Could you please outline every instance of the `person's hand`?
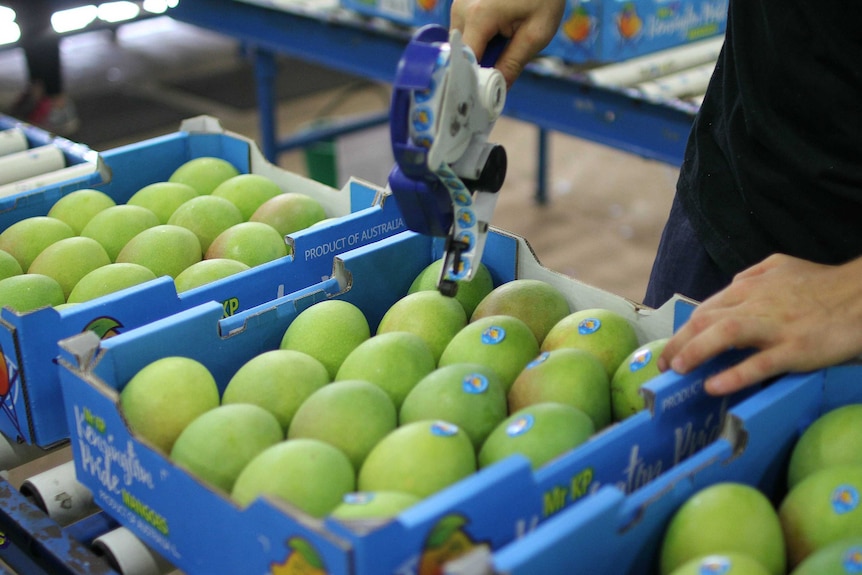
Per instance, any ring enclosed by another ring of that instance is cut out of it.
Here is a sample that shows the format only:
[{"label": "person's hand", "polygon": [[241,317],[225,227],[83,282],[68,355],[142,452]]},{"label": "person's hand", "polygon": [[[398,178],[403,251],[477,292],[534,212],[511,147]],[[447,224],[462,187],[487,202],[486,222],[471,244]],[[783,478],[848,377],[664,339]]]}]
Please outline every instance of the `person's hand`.
[{"label": "person's hand", "polygon": [[774,255],[737,275],[728,287],[707,299],[694,310],[690,318],[669,341],[658,361],[659,369],[687,373],[702,363],[730,348],[753,349],[753,353],[741,362],[707,379],[705,386],[708,393],[722,396],[786,372],[804,372],[837,364],[862,354],[862,258],[840,266],[822,265],[783,255]]},{"label": "person's hand", "polygon": [[546,46],[557,32],[565,7],[565,0],[454,0],[451,7],[451,20],[450,29],[461,31],[464,43],[472,49],[476,56],[480,61],[488,43],[498,34],[510,39],[507,45],[499,57],[495,66],[503,75],[509,88],[519,76],[528,62]]}]

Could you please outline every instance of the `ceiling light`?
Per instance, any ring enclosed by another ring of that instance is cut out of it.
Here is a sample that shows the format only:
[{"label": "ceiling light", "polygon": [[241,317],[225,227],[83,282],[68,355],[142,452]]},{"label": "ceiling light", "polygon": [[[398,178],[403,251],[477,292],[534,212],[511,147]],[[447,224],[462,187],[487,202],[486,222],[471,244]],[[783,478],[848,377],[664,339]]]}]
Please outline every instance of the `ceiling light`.
[{"label": "ceiling light", "polygon": [[55,12],[51,17],[51,22],[52,26],[57,33],[63,33],[83,29],[91,23],[97,18],[98,11],[95,5],[87,5],[83,6]]},{"label": "ceiling light", "polygon": [[20,29],[16,23],[11,21],[5,22],[0,21],[0,45],[11,44],[17,42],[20,38]]},{"label": "ceiling light", "polygon": [[114,2],[107,2],[99,5],[98,10],[98,18],[104,21],[111,23],[119,22],[136,18],[140,12],[138,5],[130,1],[118,1]]}]

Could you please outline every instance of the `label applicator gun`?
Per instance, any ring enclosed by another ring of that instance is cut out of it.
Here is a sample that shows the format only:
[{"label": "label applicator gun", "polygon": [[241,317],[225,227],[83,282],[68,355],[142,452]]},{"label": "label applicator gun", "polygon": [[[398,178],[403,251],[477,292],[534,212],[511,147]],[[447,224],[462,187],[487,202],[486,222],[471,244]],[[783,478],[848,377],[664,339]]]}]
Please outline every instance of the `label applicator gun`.
[{"label": "label applicator gun", "polygon": [[407,227],[418,233],[446,238],[444,259],[437,287],[443,295],[454,296],[457,291],[457,281],[471,279],[480,262],[489,225],[506,172],[507,160],[504,147],[487,142],[488,137],[505,104],[506,84],[502,74],[492,66],[504,44],[500,36],[489,45],[486,56],[480,65],[470,48],[462,43],[460,33],[435,25],[428,25],[418,30],[411,39],[398,65],[390,109],[390,132],[395,165],[389,176],[388,186],[403,215]]}]

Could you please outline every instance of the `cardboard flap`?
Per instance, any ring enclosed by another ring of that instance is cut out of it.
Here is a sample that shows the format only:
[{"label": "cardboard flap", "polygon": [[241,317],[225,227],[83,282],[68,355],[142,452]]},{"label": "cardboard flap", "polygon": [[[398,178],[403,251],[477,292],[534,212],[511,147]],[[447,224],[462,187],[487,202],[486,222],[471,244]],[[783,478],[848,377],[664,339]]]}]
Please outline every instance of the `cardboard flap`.
[{"label": "cardboard flap", "polygon": [[[645,406],[654,416],[659,417],[672,410],[684,409],[694,401],[698,401],[705,396],[704,383],[708,377],[736,363],[751,352],[746,350],[730,350],[701,365],[687,374],[683,375],[669,370],[643,385],[641,392],[645,400]],[[756,386],[733,393],[735,399],[742,398],[755,392],[760,386]],[[667,385],[676,381],[680,385]]]},{"label": "cardboard flap", "polygon": [[96,333],[89,330],[88,330],[67,338],[63,339],[58,342],[61,352],[65,351],[71,358],[75,367],[82,372],[90,369],[95,362],[100,346],[100,339]]},{"label": "cardboard flap", "polygon": [[179,130],[183,132],[223,133],[226,132],[217,118],[207,115],[200,115],[195,117],[184,119],[180,125]]}]

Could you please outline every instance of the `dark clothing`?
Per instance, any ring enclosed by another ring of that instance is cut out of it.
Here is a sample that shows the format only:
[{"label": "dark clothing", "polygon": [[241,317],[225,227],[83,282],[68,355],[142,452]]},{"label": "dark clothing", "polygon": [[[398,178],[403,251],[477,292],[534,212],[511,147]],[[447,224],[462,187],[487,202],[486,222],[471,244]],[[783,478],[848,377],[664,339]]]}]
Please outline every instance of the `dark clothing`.
[{"label": "dark clothing", "polygon": [[62,73],[60,51],[60,37],[52,30],[50,18],[54,11],[61,8],[46,0],[6,0],[2,3],[9,5],[16,13],[16,20],[21,30],[21,38],[19,42],[25,53],[30,82],[41,82],[47,96],[55,96],[63,92]]},{"label": "dark clothing", "polygon": [[664,229],[653,265],[651,276],[643,303],[648,306],[656,308],[678,293],[700,302],[729,284],[733,277],[722,272],[706,251],[694,231],[676,196]]},{"label": "dark clothing", "polygon": [[784,253],[820,263],[842,264],[862,254],[862,40],[856,20],[862,11],[858,3],[847,0],[731,0],[725,44],[689,139],[677,187],[678,198],[703,246],[728,278],[774,253]]}]

